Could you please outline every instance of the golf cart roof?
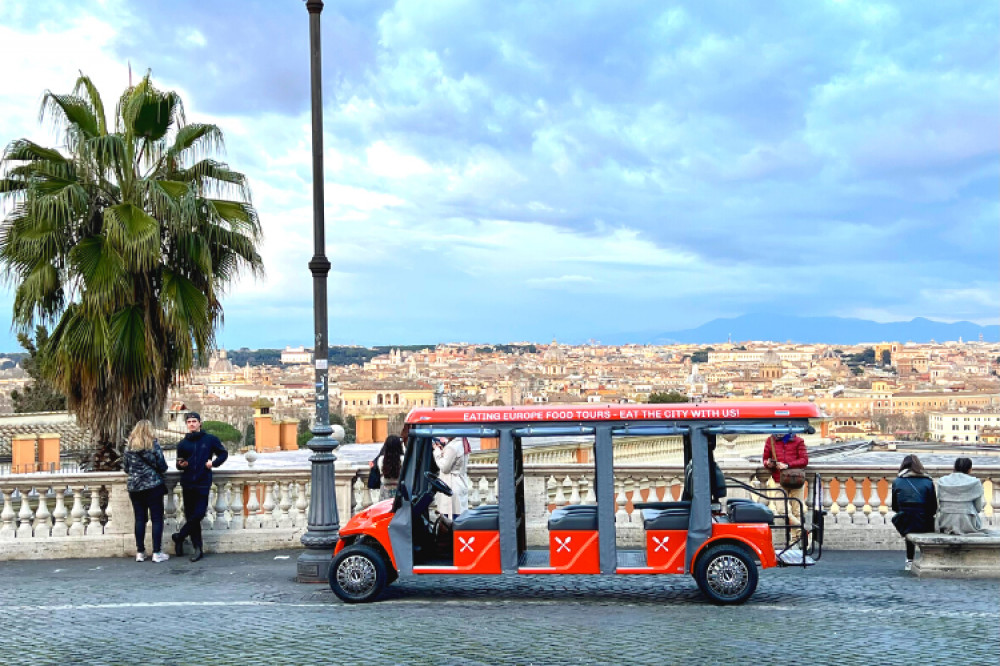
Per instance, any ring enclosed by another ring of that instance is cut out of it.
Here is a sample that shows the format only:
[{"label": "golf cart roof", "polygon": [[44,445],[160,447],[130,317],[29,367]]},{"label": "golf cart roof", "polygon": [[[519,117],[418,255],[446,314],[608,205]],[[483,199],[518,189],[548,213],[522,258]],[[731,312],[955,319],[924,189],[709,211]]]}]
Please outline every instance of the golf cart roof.
[{"label": "golf cart roof", "polygon": [[729,420],[790,419],[819,418],[823,416],[818,405],[809,402],[797,403],[755,401],[751,402],[624,404],[571,404],[503,407],[499,406],[453,407],[416,407],[406,417],[407,425],[428,424],[552,422],[583,421],[645,421],[676,420],[685,421],[723,419]]}]

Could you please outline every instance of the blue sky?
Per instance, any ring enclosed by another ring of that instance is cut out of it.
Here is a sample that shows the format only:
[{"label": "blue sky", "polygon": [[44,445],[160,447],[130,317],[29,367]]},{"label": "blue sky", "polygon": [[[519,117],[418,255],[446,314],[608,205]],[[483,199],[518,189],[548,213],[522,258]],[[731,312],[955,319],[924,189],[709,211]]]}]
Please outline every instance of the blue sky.
[{"label": "blue sky", "polygon": [[[331,343],[384,344],[445,341],[584,340],[623,331],[666,331],[693,327],[717,317],[775,311],[892,321],[915,317],[997,323],[1000,310],[1000,50],[1000,5],[988,2],[597,2],[327,1],[323,19],[326,195]],[[157,86],[182,93],[189,120],[218,122],[227,136],[227,162],[248,175],[264,228],[266,280],[244,279],[228,294],[221,342],[229,347],[308,344],[312,337],[310,140],[307,13],[301,0],[124,1],[3,0],[0,4],[0,55],[6,67],[0,94],[0,143],[24,136],[54,143],[54,135],[37,122],[42,91],[68,92],[81,69],[113,100],[128,82],[128,62],[138,75],[151,67]],[[11,292],[0,292],[0,313],[9,322]]]}]

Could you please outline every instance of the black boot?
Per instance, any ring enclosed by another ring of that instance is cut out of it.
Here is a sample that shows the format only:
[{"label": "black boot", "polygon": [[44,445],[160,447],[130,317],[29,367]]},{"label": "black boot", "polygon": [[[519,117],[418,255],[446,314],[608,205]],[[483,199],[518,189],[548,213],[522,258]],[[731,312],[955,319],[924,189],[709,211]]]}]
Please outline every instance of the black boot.
[{"label": "black boot", "polygon": [[174,544],[174,550],[176,556],[183,556],[184,552],[184,540],[179,533],[174,533],[170,536]]},{"label": "black boot", "polygon": [[200,547],[195,546],[194,551],[189,559],[192,562],[197,562],[201,560],[204,556],[203,549]]}]

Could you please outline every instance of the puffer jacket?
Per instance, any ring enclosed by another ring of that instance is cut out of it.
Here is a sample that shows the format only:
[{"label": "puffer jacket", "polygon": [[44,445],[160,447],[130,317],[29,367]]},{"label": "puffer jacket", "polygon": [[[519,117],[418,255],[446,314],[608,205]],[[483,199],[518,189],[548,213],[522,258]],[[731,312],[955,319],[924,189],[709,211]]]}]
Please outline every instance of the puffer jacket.
[{"label": "puffer jacket", "polygon": [[158,441],[154,440],[152,449],[135,451],[127,449],[124,456],[124,469],[128,476],[127,483],[127,491],[136,492],[152,489],[164,484],[164,474],[167,469],[167,464]]},{"label": "puffer jacket", "polygon": [[912,533],[934,532],[935,526],[934,518],[937,510],[937,500],[934,483],[931,479],[925,476],[916,476],[907,470],[895,479],[892,484],[891,503],[892,510],[900,515],[894,518],[893,523],[902,536]]}]

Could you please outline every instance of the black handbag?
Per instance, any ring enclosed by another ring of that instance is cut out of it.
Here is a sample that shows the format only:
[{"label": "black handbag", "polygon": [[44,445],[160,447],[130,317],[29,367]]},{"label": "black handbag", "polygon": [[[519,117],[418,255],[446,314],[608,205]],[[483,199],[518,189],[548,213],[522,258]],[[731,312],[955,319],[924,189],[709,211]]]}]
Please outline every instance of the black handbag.
[{"label": "black handbag", "polygon": [[381,488],[381,475],[378,464],[379,455],[372,462],[367,481],[367,487],[372,490],[377,490]]}]

